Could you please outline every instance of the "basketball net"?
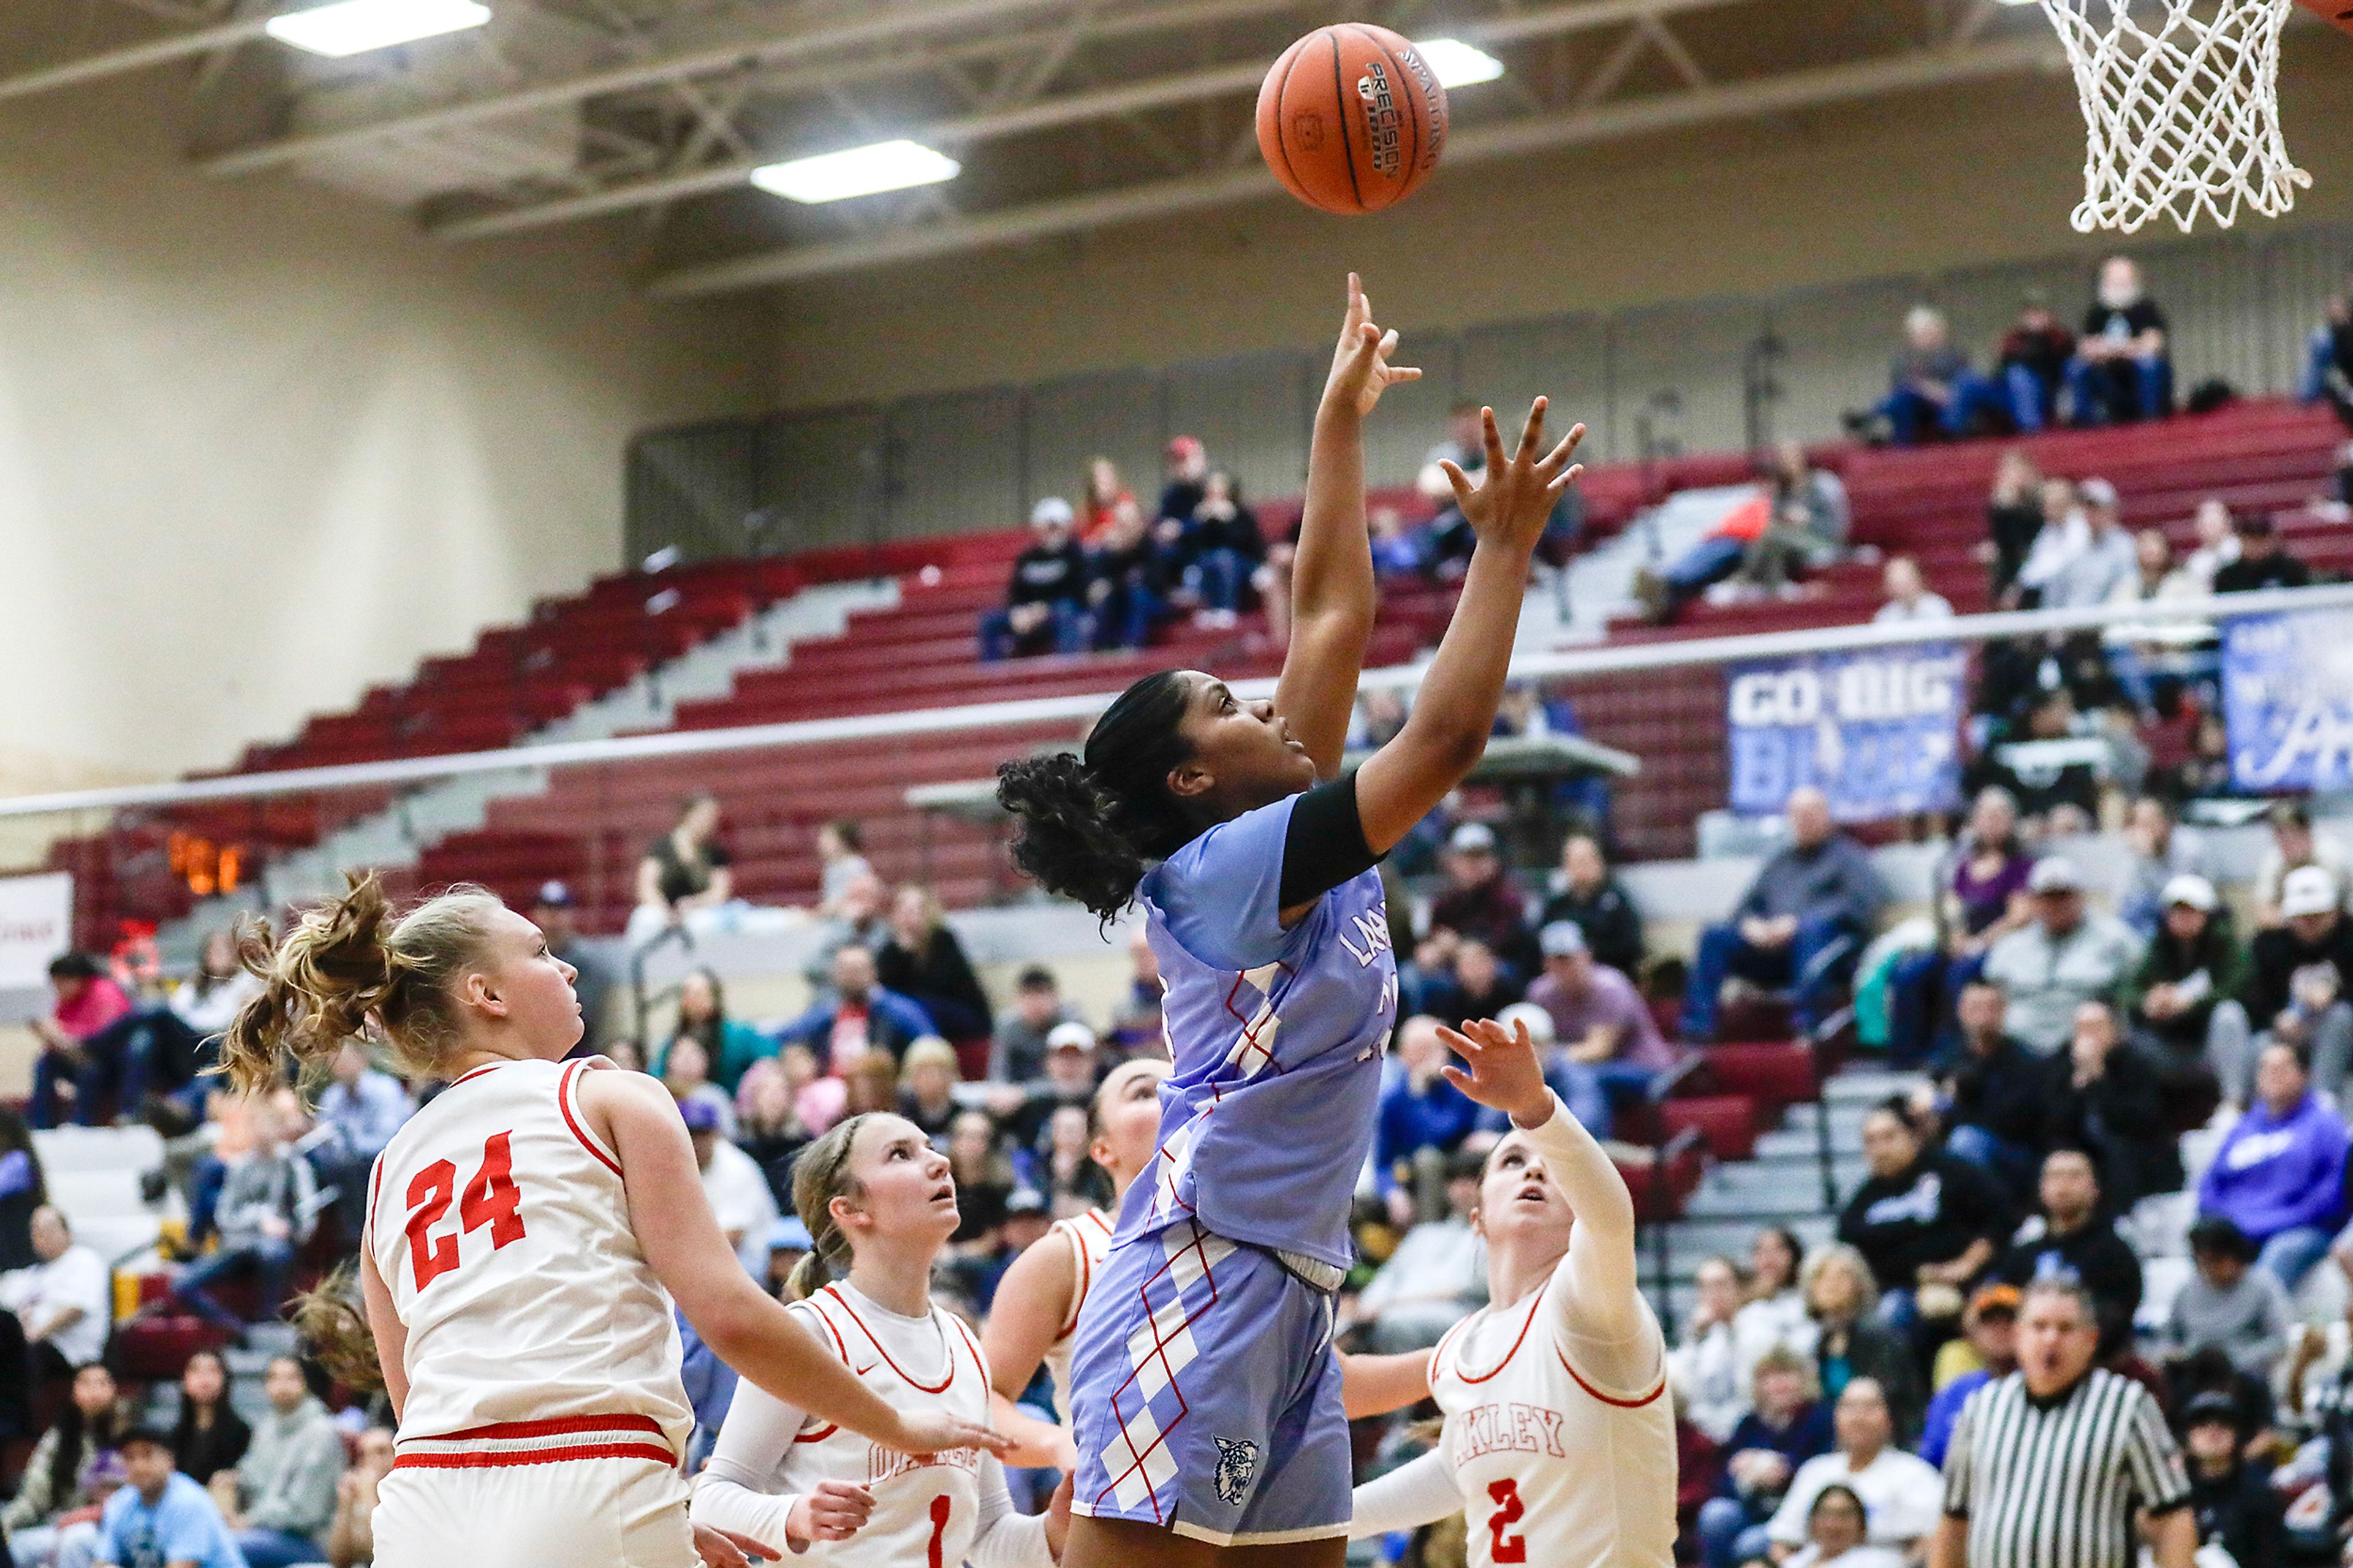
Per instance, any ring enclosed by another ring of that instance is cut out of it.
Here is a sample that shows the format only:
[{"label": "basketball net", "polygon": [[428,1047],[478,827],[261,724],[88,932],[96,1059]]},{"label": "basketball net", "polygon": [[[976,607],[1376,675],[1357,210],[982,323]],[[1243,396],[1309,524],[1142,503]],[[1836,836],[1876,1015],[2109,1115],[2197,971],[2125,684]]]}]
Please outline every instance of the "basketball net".
[{"label": "basketball net", "polygon": [[2279,121],[2276,92],[2281,34],[2294,0],[2040,0],[2060,35],[2074,75],[2088,135],[2084,198],[2071,216],[2077,231],[2109,229],[2130,234],[2164,214],[2188,233],[2201,209],[2224,228],[2233,225],[2242,203],[2265,216],[2278,216],[2292,208],[2295,186],[2310,186],[2310,176],[2289,160]]}]

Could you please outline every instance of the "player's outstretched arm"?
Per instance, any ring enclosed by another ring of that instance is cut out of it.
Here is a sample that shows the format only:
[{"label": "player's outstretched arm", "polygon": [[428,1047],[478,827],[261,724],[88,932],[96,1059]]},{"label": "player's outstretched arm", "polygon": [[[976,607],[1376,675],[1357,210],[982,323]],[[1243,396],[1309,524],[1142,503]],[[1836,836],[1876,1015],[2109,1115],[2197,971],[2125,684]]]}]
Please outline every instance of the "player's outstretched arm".
[{"label": "player's outstretched arm", "polygon": [[376,1346],[379,1366],[396,1424],[405,1410],[408,1386],[405,1367],[406,1330],[372,1252],[363,1252],[360,1263],[362,1304]]},{"label": "player's outstretched arm", "polygon": [[703,1194],[690,1140],[671,1098],[659,1082],[639,1074],[600,1072],[586,1075],[579,1087],[584,1111],[619,1156],[634,1234],[651,1268],[704,1342],[744,1378],[792,1405],[889,1447],[913,1453],[974,1447],[1000,1451],[1004,1439],[986,1429],[935,1415],[902,1415],[875,1394],[751,1279],[729,1247]]},{"label": "player's outstretched arm", "polygon": [[1582,471],[1569,461],[1586,429],[1579,424],[1549,453],[1543,448],[1546,398],[1534,403],[1516,449],[1505,456],[1492,409],[1482,409],[1486,464],[1477,487],[1451,462],[1441,464],[1477,542],[1455,611],[1400,732],[1363,764],[1356,778],[1358,810],[1366,844],[1384,855],[1457,785],[1482,756],[1502,697],[1533,552],[1558,498]]},{"label": "player's outstretched arm", "polygon": [[1442,1447],[1434,1448],[1405,1465],[1354,1489],[1350,1539],[1358,1540],[1422,1527],[1460,1510],[1464,1503]]},{"label": "player's outstretched arm", "polygon": [[980,1340],[992,1379],[992,1424],[1012,1442],[1005,1463],[1023,1467],[1050,1467],[1069,1472],[1075,1468],[1075,1451],[1067,1430],[1020,1409],[1017,1402],[1029,1385],[1067,1318],[1078,1282],[1071,1247],[1060,1235],[1049,1235],[1032,1243],[1008,1268],[997,1288]]},{"label": "player's outstretched arm", "polygon": [[1344,1405],[1347,1419],[1353,1421],[1388,1414],[1415,1404],[1430,1395],[1429,1372],[1433,1352],[1426,1349],[1399,1354],[1379,1355],[1339,1354]]},{"label": "player's outstretched arm", "polygon": [[1314,424],[1300,536],[1292,581],[1293,631],[1274,703],[1327,781],[1339,772],[1364,656],[1377,606],[1377,592],[1366,520],[1362,423],[1388,387],[1419,378],[1419,370],[1388,364],[1398,337],[1376,326],[1356,273],[1347,279],[1348,300],[1334,363]]}]

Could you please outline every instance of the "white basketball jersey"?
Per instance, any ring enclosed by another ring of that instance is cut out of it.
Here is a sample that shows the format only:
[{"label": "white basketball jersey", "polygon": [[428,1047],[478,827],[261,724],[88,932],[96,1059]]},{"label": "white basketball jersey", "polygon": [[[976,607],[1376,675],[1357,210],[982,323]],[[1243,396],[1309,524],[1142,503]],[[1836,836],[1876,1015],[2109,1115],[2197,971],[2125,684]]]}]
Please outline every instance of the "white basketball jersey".
[{"label": "white basketball jersey", "polygon": [[[979,1449],[919,1456],[904,1454],[812,1417],[787,1451],[771,1491],[799,1494],[828,1479],[865,1486],[874,1497],[874,1510],[867,1524],[847,1541],[814,1543],[794,1562],[849,1568],[961,1568],[979,1530]],[[918,1320],[870,1325],[871,1303],[861,1308],[839,1285],[829,1285],[790,1309],[815,1321],[810,1326],[883,1402],[902,1412],[944,1412],[978,1426],[989,1422],[989,1373],[978,1344],[961,1321],[935,1306],[930,1311],[933,1333],[924,1335]],[[885,1347],[877,1329],[901,1347],[896,1355]],[[914,1336],[902,1331],[913,1321]]]},{"label": "white basketball jersey", "polygon": [[649,1266],[631,1230],[618,1158],[590,1131],[578,1098],[588,1063],[533,1061],[487,1065],[456,1080],[398,1131],[374,1167],[364,1241],[406,1331],[405,1360],[409,1386],[399,1433],[405,1455],[419,1440],[467,1433],[481,1447],[481,1429],[494,1426],[501,1448],[613,1431],[589,1418],[615,1418],[683,1456],[694,1422],[681,1379],[681,1344],[670,1299]]},{"label": "white basketball jersey", "polygon": [[1676,1531],[1676,1449],[1671,1401],[1664,1394],[1664,1373],[1648,1393],[1629,1399],[1598,1389],[1571,1366],[1551,1329],[1535,1326],[1546,1292],[1538,1290],[1524,1309],[1483,1310],[1448,1332],[1433,1353],[1430,1386],[1445,1416],[1442,1442],[1464,1500],[1471,1565],[1538,1564],[1546,1568],[1672,1568]]},{"label": "white basketball jersey", "polygon": [[1050,1229],[1070,1247],[1073,1258],[1075,1285],[1069,1310],[1043,1359],[1053,1387],[1056,1408],[1066,1426],[1071,1420],[1070,1369],[1075,1327],[1093,1279],[1107,1257],[1113,1235],[1113,1220],[1100,1208],[1092,1208],[1078,1215],[1056,1222]]}]

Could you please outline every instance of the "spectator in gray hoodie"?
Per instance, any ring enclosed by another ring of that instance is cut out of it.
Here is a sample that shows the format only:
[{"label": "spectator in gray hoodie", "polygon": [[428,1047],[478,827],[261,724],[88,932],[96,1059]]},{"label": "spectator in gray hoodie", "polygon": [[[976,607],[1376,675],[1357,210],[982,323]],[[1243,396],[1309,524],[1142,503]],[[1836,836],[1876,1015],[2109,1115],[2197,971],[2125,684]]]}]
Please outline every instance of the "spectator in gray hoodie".
[{"label": "spectator in gray hoodie", "polygon": [[254,1426],[250,1446],[235,1471],[239,1507],[227,1520],[250,1568],[281,1568],[325,1560],[323,1539],[336,1514],[340,1482],[346,1462],[343,1441],[324,1405],[310,1392],[300,1361],[282,1355],[269,1363],[263,1384],[270,1409]]},{"label": "spectator in gray hoodie", "polygon": [[2054,855],[2036,863],[2027,883],[2032,917],[2030,923],[1998,941],[1988,952],[1983,975],[2004,994],[2010,1033],[2031,1049],[2048,1058],[2066,1047],[2073,1034],[2077,1009],[2087,1001],[2115,1004],[2142,959],[2141,939],[2116,917],[2086,908],[2083,877],[2072,859]]},{"label": "spectator in gray hoodie", "polygon": [[2285,1352],[2294,1316],[2287,1295],[2273,1273],[2253,1267],[2259,1249],[2239,1226],[2225,1217],[2209,1215],[2191,1226],[2189,1238],[2196,1271],[2177,1294],[2167,1319],[2164,1339],[2168,1360],[2182,1360],[2210,1347],[2221,1349],[2240,1370],[2253,1377],[2266,1380]]},{"label": "spectator in gray hoodie", "polygon": [[281,1306],[287,1276],[298,1251],[314,1232],[319,1203],[313,1173],[306,1159],[285,1143],[285,1123],[278,1109],[266,1100],[256,1102],[250,1111],[255,1147],[227,1170],[215,1213],[218,1241],[216,1250],[183,1269],[173,1287],[174,1295],[197,1313],[242,1338],[244,1325],[234,1313],[213,1298],[206,1287],[223,1274],[251,1268],[261,1276],[260,1318],[273,1321]]}]

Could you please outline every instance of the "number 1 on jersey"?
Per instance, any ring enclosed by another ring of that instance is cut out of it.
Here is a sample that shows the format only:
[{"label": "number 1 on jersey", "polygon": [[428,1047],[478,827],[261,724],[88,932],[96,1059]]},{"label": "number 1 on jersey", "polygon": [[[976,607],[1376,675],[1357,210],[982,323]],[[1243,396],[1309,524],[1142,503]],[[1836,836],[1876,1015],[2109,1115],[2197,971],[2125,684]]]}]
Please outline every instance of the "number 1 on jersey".
[{"label": "number 1 on jersey", "polygon": [[460,1232],[435,1237],[429,1233],[446,1215],[456,1193],[457,1166],[446,1160],[437,1161],[418,1171],[405,1194],[410,1210],[406,1226],[416,1288],[419,1289],[460,1265],[459,1234],[490,1226],[493,1252],[526,1237],[520,1211],[520,1193],[512,1177],[511,1132],[501,1131],[486,1140],[481,1164],[459,1200]]},{"label": "number 1 on jersey", "polygon": [[934,1497],[930,1506],[929,1515],[933,1529],[928,1546],[927,1568],[944,1568],[944,1537],[952,1516],[953,1507],[952,1499],[944,1494]]}]

